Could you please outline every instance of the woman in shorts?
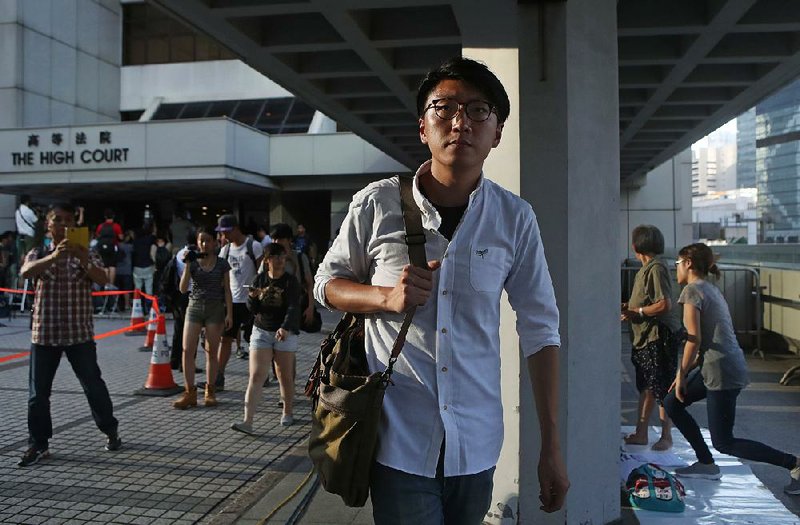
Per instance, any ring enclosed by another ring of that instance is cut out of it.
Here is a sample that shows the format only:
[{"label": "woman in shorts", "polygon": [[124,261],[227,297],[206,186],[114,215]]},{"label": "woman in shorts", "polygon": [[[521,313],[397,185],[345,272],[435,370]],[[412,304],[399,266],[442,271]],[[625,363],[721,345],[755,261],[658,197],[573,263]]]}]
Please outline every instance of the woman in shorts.
[{"label": "woman in shorts", "polygon": [[217,243],[213,234],[200,227],[197,237],[197,250],[187,250],[184,260],[185,265],[179,285],[180,293],[187,293],[191,280],[191,291],[185,317],[183,337],[183,370],[185,382],[185,390],[181,398],[173,403],[175,409],[184,409],[197,406],[197,388],[195,384],[195,357],[201,329],[205,328],[206,373],[207,377],[204,399],[205,407],[217,406],[214,383],[217,371],[217,351],[223,329],[232,325],[232,298],[230,290],[228,273],[230,268],[227,262],[217,256]]},{"label": "woman in shorts", "polygon": [[250,371],[244,406],[244,421],[231,424],[231,429],[248,434],[253,434],[252,422],[258,405],[261,399],[264,381],[270,369],[274,353],[274,358],[283,406],[281,425],[286,426],[293,424],[293,406],[295,355],[297,349],[300,318],[300,291],[297,279],[285,271],[286,259],[286,249],[280,244],[272,243],[265,250],[265,260],[268,270],[259,274],[251,285],[247,300],[247,306],[254,316],[254,325],[250,340],[250,352],[249,359]]}]

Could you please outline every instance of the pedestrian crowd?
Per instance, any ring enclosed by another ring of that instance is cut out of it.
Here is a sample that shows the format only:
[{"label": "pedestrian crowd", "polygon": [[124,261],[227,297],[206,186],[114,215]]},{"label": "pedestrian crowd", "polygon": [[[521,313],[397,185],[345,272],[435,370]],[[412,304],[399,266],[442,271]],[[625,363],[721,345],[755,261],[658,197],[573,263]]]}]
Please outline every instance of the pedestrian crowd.
[{"label": "pedestrian crowd", "polygon": [[[206,407],[216,406],[216,393],[225,389],[225,369],[235,343],[238,357],[250,360],[250,377],[242,421],[232,422],[231,429],[253,435],[253,418],[265,385],[270,385],[270,371],[279,386],[283,414],[281,425],[292,426],[297,338],[302,325],[301,303],[311,321],[317,313],[312,299],[300,297],[310,294],[317,247],[300,224],[296,238],[288,224],[251,228],[257,237],[243,233],[236,215],[224,214],[212,228],[197,227],[179,211],[167,229],[157,229],[149,217],[137,228],[123,228],[110,208],[103,211],[103,220],[86,235],[85,243],[70,237],[70,232],[83,226],[84,210],[63,202],[52,205],[44,212],[33,205],[25,195],[17,211],[17,232],[4,232],[0,245],[3,285],[16,286],[27,281],[35,291],[32,308],[31,392],[28,405],[29,447],[18,465],[29,466],[48,456],[52,427],[49,410],[51,385],[62,354],[66,355],[87,396],[97,427],[108,436],[106,448],[113,451],[123,447],[110,398],[97,363],[92,315],[108,308],[108,302],[93,304],[92,290],[140,290],[149,297],[158,297],[160,305],[174,317],[174,332],[170,360],[173,369],[182,370],[187,388],[173,406],[180,410],[197,406],[197,386],[195,382],[195,355],[201,340],[206,357],[203,403]],[[126,310],[127,303],[111,303],[114,310]],[[240,341],[249,342],[249,352],[240,348]]]}]

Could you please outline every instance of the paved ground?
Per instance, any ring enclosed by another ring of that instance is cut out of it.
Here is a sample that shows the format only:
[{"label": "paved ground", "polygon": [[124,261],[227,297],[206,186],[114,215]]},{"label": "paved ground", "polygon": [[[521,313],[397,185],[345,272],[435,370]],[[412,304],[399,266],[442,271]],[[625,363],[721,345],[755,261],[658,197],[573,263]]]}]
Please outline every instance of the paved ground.
[{"label": "paved ground", "polygon": [[[256,421],[259,437],[242,436],[228,429],[229,424],[241,417],[242,398],[246,384],[246,361],[232,358],[227,375],[227,390],[219,396],[221,406],[211,409],[198,408],[182,412],[171,409],[173,398],[134,397],[133,392],[144,384],[151,354],[137,351],[144,337],[113,337],[97,343],[100,365],[112,395],[125,447],[115,454],[103,451],[104,437],[95,427],[82,392],[65,359],[56,377],[52,402],[54,436],[50,443],[53,457],[30,469],[15,467],[26,446],[27,358],[20,358],[0,363],[3,432],[0,436],[0,523],[148,523],[257,524],[300,485],[310,468],[303,447],[308,431],[310,405],[300,392],[319,343],[320,334],[302,334],[298,359],[296,425],[288,428],[279,427],[280,410],[276,405],[277,388],[269,388]],[[750,359],[752,386],[741,396],[736,430],[743,436],[755,436],[777,447],[797,451],[797,437],[800,433],[800,386],[780,387],[776,382],[790,363],[800,363],[796,356],[772,356],[766,361]],[[266,523],[346,524],[371,524],[371,509],[346,509],[337,498],[314,488],[313,479]],[[28,317],[19,317],[0,327],[0,358],[29,349]],[[789,498],[780,492],[787,479],[784,472],[771,466],[752,465],[754,471],[787,507],[800,516],[800,498]],[[628,351],[623,348],[622,423],[631,424],[637,396],[631,384]],[[98,320],[98,334],[127,324],[126,320]],[[324,312],[325,330],[331,328],[337,317]],[[704,424],[703,404],[698,404],[698,420]],[[626,517],[626,523],[635,523],[635,518]]]},{"label": "paved ground", "polygon": [[[0,523],[204,523],[246,494],[266,472],[278,474],[294,469],[286,454],[307,439],[310,403],[300,393],[319,342],[319,335],[302,334],[298,358],[296,424],[287,428],[279,426],[280,408],[276,405],[277,387],[266,389],[266,398],[255,423],[261,434],[255,438],[238,434],[227,427],[241,417],[243,395],[246,385],[246,361],[232,358],[226,376],[228,389],[219,395],[220,407],[176,411],[170,406],[175,397],[164,398],[135,396],[133,392],[143,386],[149,367],[150,353],[137,351],[144,338],[117,336],[98,342],[98,359],[115,406],[124,448],[115,454],[103,450],[105,438],[96,428],[81,389],[65,358],[56,376],[52,399],[54,435],[49,447],[54,456],[31,468],[17,468],[16,463],[26,449],[26,412],[28,359],[22,358],[0,363],[3,432],[0,436]],[[29,349],[28,317],[17,317],[0,328],[0,358]],[[126,325],[126,320],[98,320],[95,332],[100,333]],[[179,374],[175,373],[176,382],[182,383]]]}]

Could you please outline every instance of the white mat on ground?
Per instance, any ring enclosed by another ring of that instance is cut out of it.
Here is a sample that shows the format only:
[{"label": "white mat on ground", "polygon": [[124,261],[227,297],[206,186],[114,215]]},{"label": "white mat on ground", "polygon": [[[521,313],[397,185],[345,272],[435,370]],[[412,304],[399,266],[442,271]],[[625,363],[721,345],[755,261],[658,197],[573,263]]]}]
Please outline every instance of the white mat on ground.
[{"label": "white mat on ground", "polygon": [[[800,525],[800,518],[788,510],[755,476],[749,467],[743,464],[736,458],[721,454],[712,448],[712,453],[723,475],[720,481],[680,478],[686,489],[686,512],[673,514],[634,509],[636,517],[642,525],[738,525],[743,524],[766,525]],[[645,446],[625,445],[621,439],[621,476],[624,480],[632,469],[645,462],[657,463],[672,472],[676,466],[692,463],[697,459],[688,443],[677,430],[673,430],[674,447],[669,452],[654,452]],[[650,443],[654,443],[660,435],[660,429],[651,426],[649,433]],[[634,427],[622,426],[622,437],[634,431]],[[703,435],[709,446],[711,441],[707,429],[702,429]],[[788,471],[785,480],[789,483]]]}]

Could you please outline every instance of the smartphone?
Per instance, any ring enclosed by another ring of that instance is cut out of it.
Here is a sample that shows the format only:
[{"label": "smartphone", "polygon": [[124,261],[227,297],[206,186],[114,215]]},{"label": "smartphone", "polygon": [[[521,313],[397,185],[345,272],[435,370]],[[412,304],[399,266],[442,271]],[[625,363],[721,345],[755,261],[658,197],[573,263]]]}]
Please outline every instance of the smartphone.
[{"label": "smartphone", "polygon": [[66,237],[70,244],[74,244],[82,246],[88,249],[89,243],[89,232],[87,227],[68,227],[66,233]]}]

